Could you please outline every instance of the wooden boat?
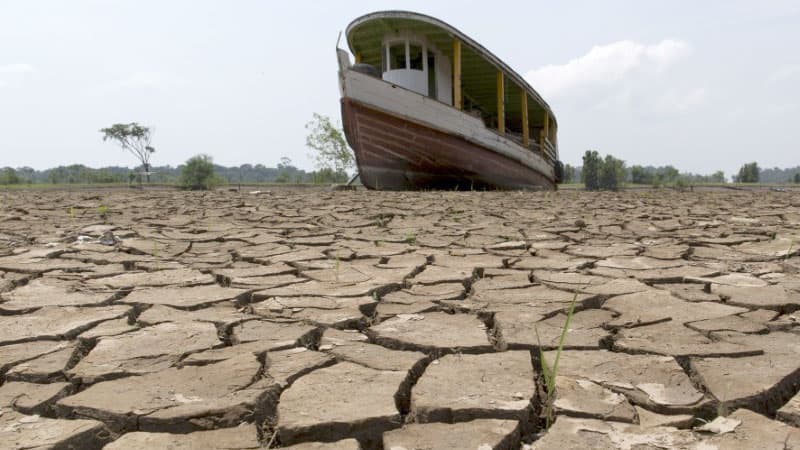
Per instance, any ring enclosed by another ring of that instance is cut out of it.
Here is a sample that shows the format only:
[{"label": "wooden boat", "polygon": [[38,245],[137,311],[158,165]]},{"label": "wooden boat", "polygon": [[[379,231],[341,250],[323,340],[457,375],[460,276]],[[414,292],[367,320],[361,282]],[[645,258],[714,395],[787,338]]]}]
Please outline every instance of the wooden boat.
[{"label": "wooden boat", "polygon": [[560,178],[561,164],[558,160],[557,122],[549,106],[525,80],[489,51],[450,25],[427,15],[402,11],[383,11],[365,15],[354,20],[346,29],[346,38],[356,63],[351,62],[348,52],[337,47],[343,124],[348,143],[354,150],[361,181],[367,188],[391,190],[422,189],[554,189]]}]

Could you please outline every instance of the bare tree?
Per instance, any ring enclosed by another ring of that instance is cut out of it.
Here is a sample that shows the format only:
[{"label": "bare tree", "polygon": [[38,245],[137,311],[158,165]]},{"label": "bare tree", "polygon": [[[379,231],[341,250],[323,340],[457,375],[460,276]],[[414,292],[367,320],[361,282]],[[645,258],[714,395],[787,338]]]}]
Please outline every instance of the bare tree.
[{"label": "bare tree", "polygon": [[150,164],[149,162],[151,155],[156,151],[151,145],[151,129],[135,122],[128,124],[115,124],[110,127],[101,129],[100,132],[103,133],[103,141],[111,140],[116,142],[125,150],[127,150],[135,156],[141,163],[144,168],[148,184],[150,180]]}]

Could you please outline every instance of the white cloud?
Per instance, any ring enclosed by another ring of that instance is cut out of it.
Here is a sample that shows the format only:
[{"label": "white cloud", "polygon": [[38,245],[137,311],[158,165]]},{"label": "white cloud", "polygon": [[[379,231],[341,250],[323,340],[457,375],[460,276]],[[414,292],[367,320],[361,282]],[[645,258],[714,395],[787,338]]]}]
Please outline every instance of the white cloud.
[{"label": "white cloud", "polygon": [[620,41],[606,45],[593,47],[588,53],[560,65],[549,65],[527,72],[524,77],[546,97],[558,97],[588,86],[601,85],[610,85],[620,81],[633,72],[644,70],[662,71],[690,53],[691,47],[686,41],[666,39],[656,44],[648,45],[628,40]]}]

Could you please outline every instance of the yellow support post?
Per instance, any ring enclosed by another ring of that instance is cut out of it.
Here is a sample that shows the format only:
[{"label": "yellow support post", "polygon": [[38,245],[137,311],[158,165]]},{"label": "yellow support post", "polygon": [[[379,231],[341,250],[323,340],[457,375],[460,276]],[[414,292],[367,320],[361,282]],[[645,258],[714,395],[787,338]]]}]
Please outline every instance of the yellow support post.
[{"label": "yellow support post", "polygon": [[529,126],[528,107],[527,94],[523,88],[521,88],[521,106],[522,128],[522,132],[523,146],[527,147],[529,144]]},{"label": "yellow support post", "polygon": [[498,70],[497,73],[497,109],[498,131],[501,135],[505,135],[505,128],[504,93],[504,76],[503,72]]},{"label": "yellow support post", "polygon": [[355,63],[358,64],[362,62],[362,56],[361,52],[356,52],[355,57]]},{"label": "yellow support post", "polygon": [[544,133],[544,138],[548,138],[549,136],[549,114],[546,110],[544,113],[544,125],[543,129]]},{"label": "yellow support post", "polygon": [[461,80],[461,71],[462,67],[461,62],[461,42],[454,38],[453,43],[453,106],[459,110],[463,109]]}]

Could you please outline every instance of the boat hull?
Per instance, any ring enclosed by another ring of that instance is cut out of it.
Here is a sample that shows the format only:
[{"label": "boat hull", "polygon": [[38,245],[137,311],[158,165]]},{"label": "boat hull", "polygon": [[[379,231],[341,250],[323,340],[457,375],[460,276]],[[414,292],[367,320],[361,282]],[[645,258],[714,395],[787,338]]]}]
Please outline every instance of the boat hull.
[{"label": "boat hull", "polygon": [[459,136],[439,130],[381,111],[348,97],[343,97],[341,103],[344,129],[348,143],[354,150],[361,181],[368,189],[392,190],[444,189],[449,190],[555,190],[555,183],[545,175],[495,151]]}]

